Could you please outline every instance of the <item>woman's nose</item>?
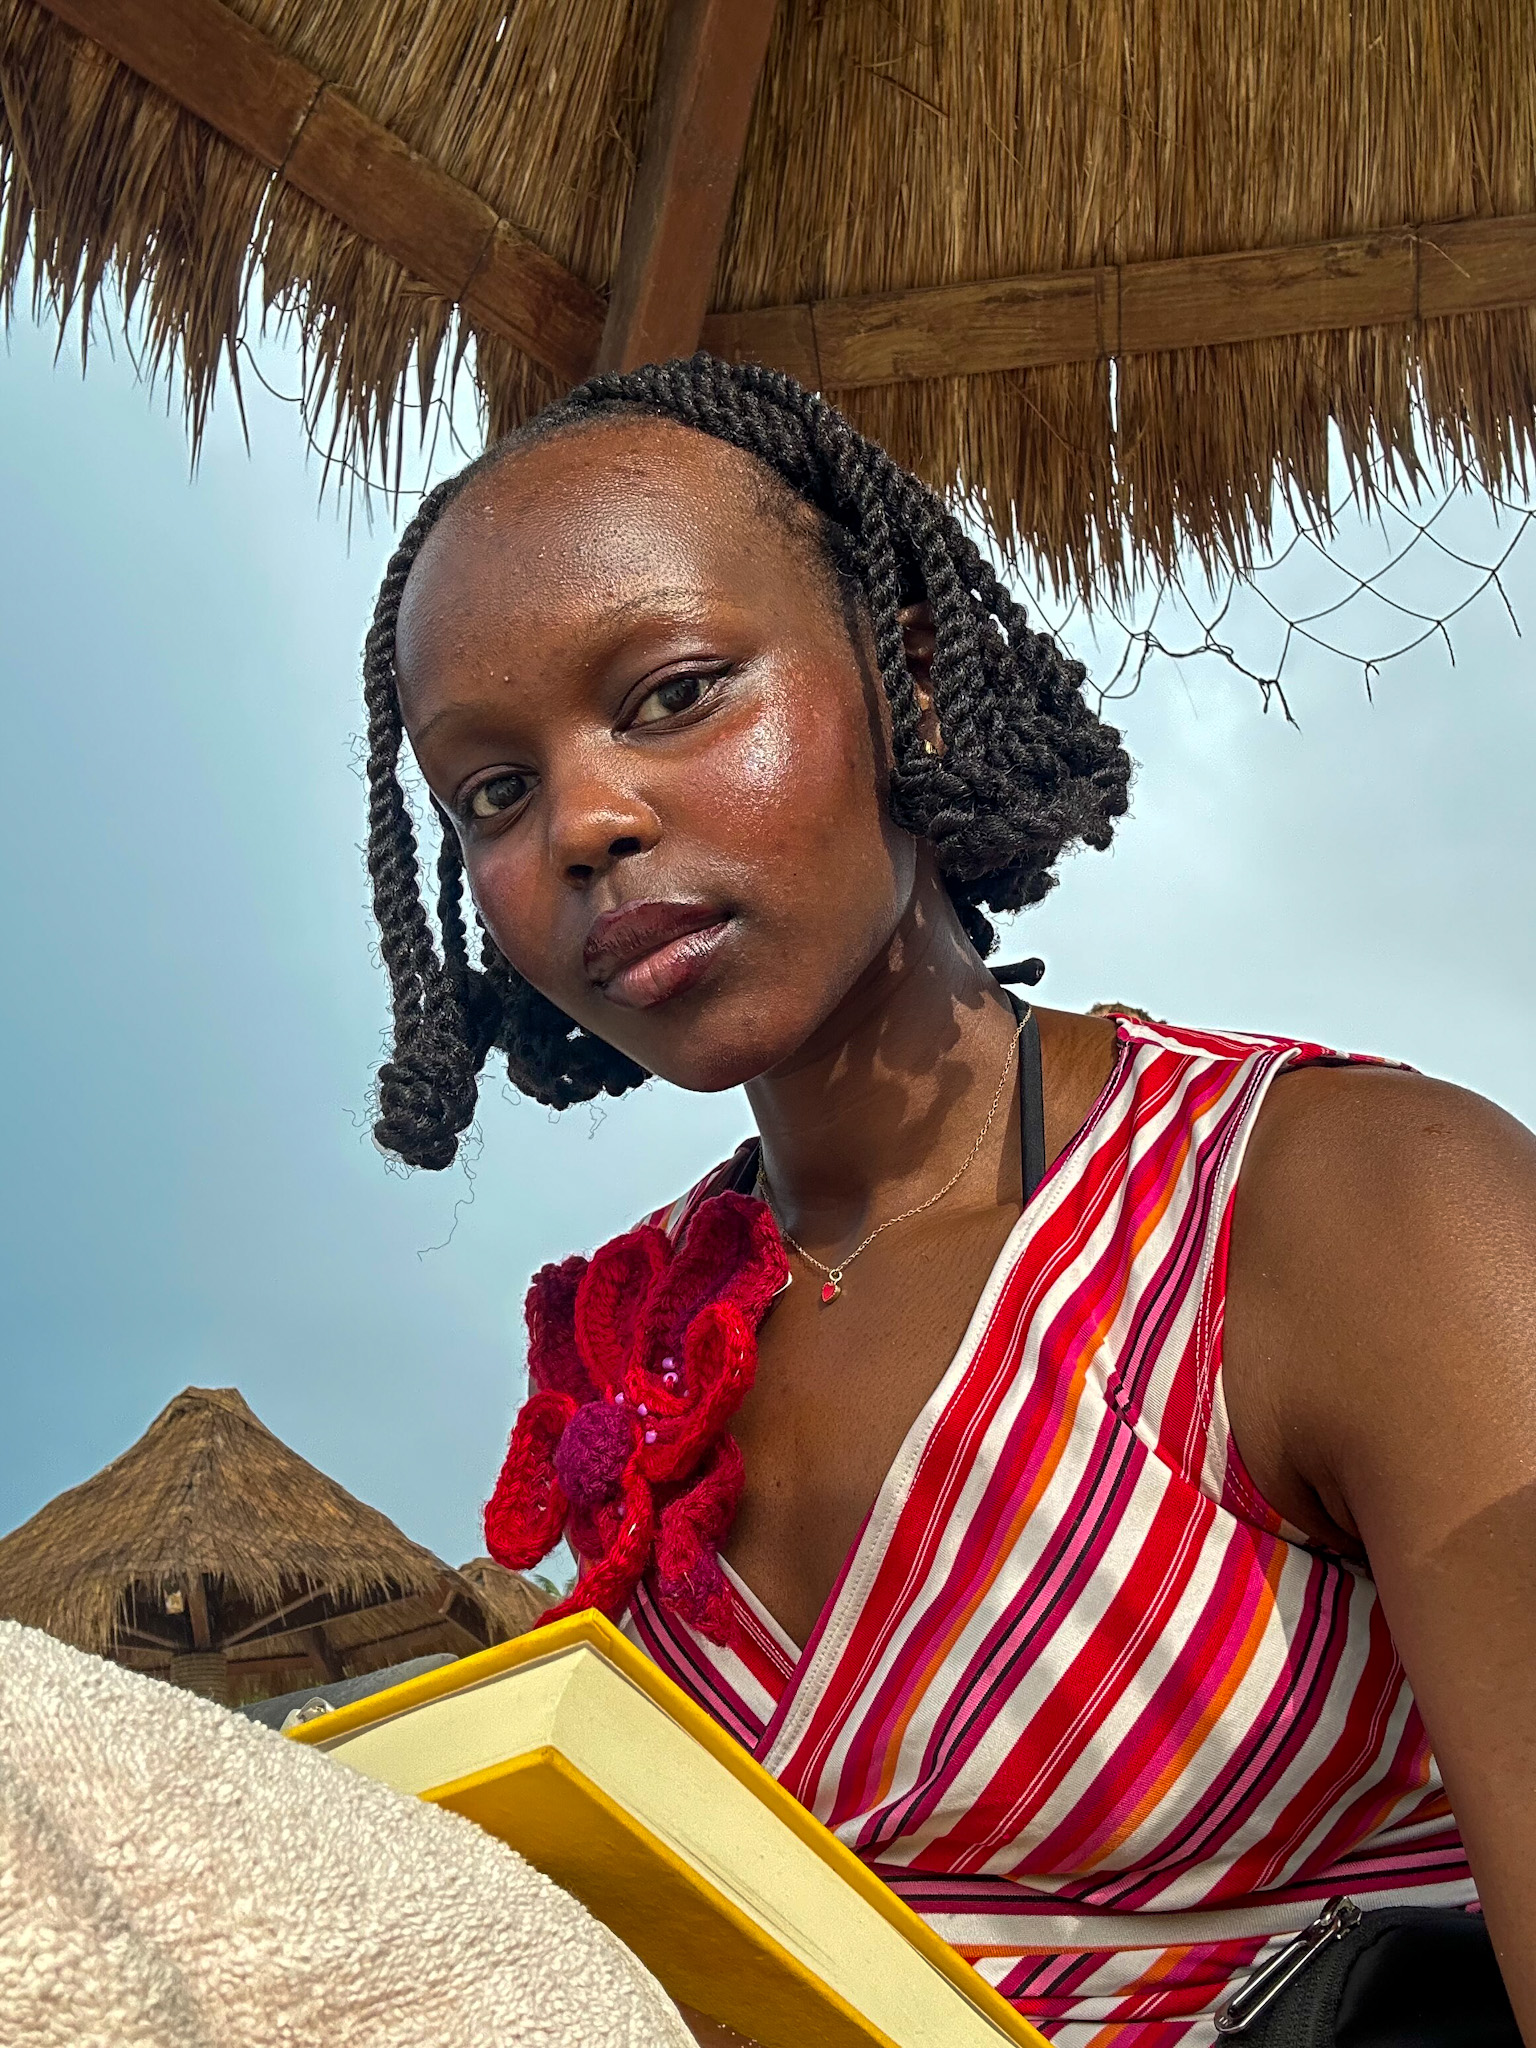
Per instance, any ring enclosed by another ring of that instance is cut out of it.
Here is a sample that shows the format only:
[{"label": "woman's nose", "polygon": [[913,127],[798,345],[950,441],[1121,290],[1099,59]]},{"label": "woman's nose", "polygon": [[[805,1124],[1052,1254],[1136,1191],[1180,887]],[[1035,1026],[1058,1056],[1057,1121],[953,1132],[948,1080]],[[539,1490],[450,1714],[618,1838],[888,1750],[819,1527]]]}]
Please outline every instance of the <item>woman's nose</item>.
[{"label": "woman's nose", "polygon": [[566,882],[581,889],[607,872],[617,861],[646,852],[659,838],[659,823],[649,805],[635,794],[594,777],[583,777],[552,793],[549,830],[552,861]]}]

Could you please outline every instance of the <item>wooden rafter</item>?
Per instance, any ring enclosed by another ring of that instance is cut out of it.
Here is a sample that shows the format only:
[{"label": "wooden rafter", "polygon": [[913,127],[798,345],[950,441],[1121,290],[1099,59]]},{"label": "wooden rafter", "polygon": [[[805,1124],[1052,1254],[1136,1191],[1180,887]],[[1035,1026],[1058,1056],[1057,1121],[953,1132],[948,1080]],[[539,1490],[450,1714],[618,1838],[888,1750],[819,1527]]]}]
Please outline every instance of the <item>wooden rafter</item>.
[{"label": "wooden rafter", "polygon": [[[221,1641],[219,1647],[231,1651],[245,1644],[265,1641],[277,1636],[300,1633],[307,1628],[337,1618],[338,1602],[331,1592],[317,1589],[250,1623]],[[358,1614],[394,1605],[403,1599],[397,1588],[385,1587],[364,1596],[348,1599],[340,1610],[346,1614]]]},{"label": "wooden rafter", "polygon": [[380,249],[478,323],[573,382],[587,372],[601,332],[603,308],[598,296],[474,193],[434,165],[215,0],[41,0],[41,4]]},{"label": "wooden rafter", "polygon": [[[295,1617],[303,1610],[309,1612],[323,1612],[329,1597],[323,1590],[307,1587],[277,1607],[264,1611],[238,1629],[221,1637],[220,1647],[229,1650],[247,1641],[268,1637],[302,1625]],[[394,1591],[388,1591],[376,1598],[375,1605],[396,1598]]]},{"label": "wooden rafter", "polygon": [[[350,1662],[357,1664],[366,1660],[368,1670],[376,1670],[451,1646],[456,1656],[472,1655],[487,1646],[478,1635],[450,1616],[441,1620],[358,1646],[347,1653]],[[243,1659],[236,1669],[245,1669]]]},{"label": "wooden rafter", "polygon": [[186,1643],[159,1634],[138,1624],[120,1627],[113,1635],[112,1654],[117,1657],[124,1651],[175,1655],[185,1653]]},{"label": "wooden rafter", "polygon": [[1042,366],[1348,328],[1410,324],[1418,319],[1536,304],[1536,214],[1427,224],[1321,243],[1124,265],[713,315],[704,323],[703,345],[728,359],[761,361],[787,370],[804,382],[836,391],[908,380]]},{"label": "wooden rafter", "polygon": [[[986,373],[1324,331],[1409,324],[1424,319],[1536,304],[1536,214],[1413,225],[1322,243],[1130,264],[715,314],[703,321],[702,344],[731,359],[764,361],[831,392],[932,377]],[[40,0],[51,11],[385,252],[474,321],[574,382],[589,372],[604,334],[602,299],[516,227],[215,0]],[[677,0],[603,350],[606,363],[630,362],[691,349],[718,256],[772,0]]]},{"label": "wooden rafter", "polygon": [[766,55],[776,0],[672,0],[634,191],[629,202],[597,367],[615,371],[691,353],[698,345],[733,197],[756,88]]}]

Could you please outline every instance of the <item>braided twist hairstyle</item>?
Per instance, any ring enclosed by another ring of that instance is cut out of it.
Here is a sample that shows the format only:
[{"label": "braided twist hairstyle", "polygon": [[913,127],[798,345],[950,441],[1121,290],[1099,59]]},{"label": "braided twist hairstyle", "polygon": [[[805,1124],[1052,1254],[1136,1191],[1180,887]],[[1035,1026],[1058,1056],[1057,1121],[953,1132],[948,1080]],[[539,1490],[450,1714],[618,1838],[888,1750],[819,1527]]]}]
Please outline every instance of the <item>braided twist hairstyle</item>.
[{"label": "braided twist hairstyle", "polygon": [[[894,732],[889,807],[896,824],[930,841],[963,927],[983,958],[996,942],[982,907],[1015,911],[1044,897],[1062,852],[1078,841],[1102,850],[1127,807],[1130,765],[1117,732],[1090,711],[1081,693],[1086,671],[1036,631],[939,496],[856,431],[836,410],[781,372],[699,356],[591,379],[429,494],[401,537],[381,586],[364,658],[369,800],[368,865],[393,1005],[394,1049],[379,1075],[378,1144],[414,1166],[447,1167],[475,1111],[479,1075],[492,1048],[501,1048],[514,1086],[556,1109],[637,1086],[645,1070],[574,1022],[515,973],[482,931],[477,964],[470,957],[459,840],[444,813],[437,862],[437,937],[423,901],[417,835],[397,771],[403,735],[395,672],[396,623],[407,578],[428,533],[469,480],[524,443],[624,415],[673,420],[745,451],[813,510],[828,566],[866,611]],[[923,739],[922,710],[905,656],[900,608],[921,601],[931,608],[935,640],[929,689],[943,743],[937,751]]]}]

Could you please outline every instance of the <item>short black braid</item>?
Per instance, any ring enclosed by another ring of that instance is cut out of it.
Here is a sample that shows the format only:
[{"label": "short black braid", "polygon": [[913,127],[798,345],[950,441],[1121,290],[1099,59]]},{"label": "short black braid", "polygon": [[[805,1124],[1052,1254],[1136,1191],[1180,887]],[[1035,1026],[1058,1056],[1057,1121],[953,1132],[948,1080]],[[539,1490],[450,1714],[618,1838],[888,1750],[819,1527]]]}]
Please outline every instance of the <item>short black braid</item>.
[{"label": "short black braid", "polygon": [[403,536],[386,572],[364,651],[364,698],[368,717],[369,865],[383,958],[390,978],[397,1041],[418,1023],[433,951],[429,925],[421,898],[416,836],[411,814],[396,771],[403,735],[394,669],[394,631],[400,600],[415,555],[440,510],[441,490],[430,495]]},{"label": "short black braid", "polygon": [[446,814],[434,803],[441,830],[437,869],[439,887],[437,909],[439,929],[442,935],[444,972],[460,1002],[467,1007],[473,1004],[475,994],[468,948],[468,934],[463,913],[463,891],[464,873],[461,846]]},{"label": "short black braid", "polygon": [[[430,493],[402,536],[382,583],[365,654],[369,800],[368,866],[393,1001],[394,1051],[380,1073],[377,1142],[413,1165],[448,1166],[475,1111],[480,1071],[497,1046],[518,1089],[557,1108],[630,1089],[646,1077],[637,1063],[580,1027],[516,973],[481,928],[478,965],[471,961],[460,848],[450,821],[440,812],[436,938],[424,905],[416,833],[398,773],[403,734],[395,673],[395,630],[406,581],[428,533],[469,480],[528,442],[628,415],[674,421],[741,449],[815,514],[815,534],[829,570],[866,616],[892,722],[891,816],[899,826],[929,840],[964,929],[983,958],[996,941],[984,909],[1015,911],[1045,896],[1062,853],[1077,842],[1104,849],[1127,806],[1130,765],[1118,735],[1083,700],[1084,669],[1037,632],[940,497],[863,437],[834,409],[782,373],[757,366],[730,366],[703,355],[590,380]],[[930,688],[940,740],[931,742],[905,650],[901,610],[924,602],[935,626]]]}]

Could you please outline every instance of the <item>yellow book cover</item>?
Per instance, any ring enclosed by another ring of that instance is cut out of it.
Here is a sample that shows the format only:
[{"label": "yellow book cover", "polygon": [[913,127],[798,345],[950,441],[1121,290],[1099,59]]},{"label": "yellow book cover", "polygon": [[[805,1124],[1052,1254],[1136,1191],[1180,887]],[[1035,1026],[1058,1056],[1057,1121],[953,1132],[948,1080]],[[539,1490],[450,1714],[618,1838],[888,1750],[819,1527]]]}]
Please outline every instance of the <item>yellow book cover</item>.
[{"label": "yellow book cover", "polygon": [[585,1612],[295,1727],[289,1734],[376,1779],[464,1814],[515,1848],[618,1934],[674,1997],[770,2048],[1045,2048],[1043,2037],[707,1714],[601,1615]]}]

